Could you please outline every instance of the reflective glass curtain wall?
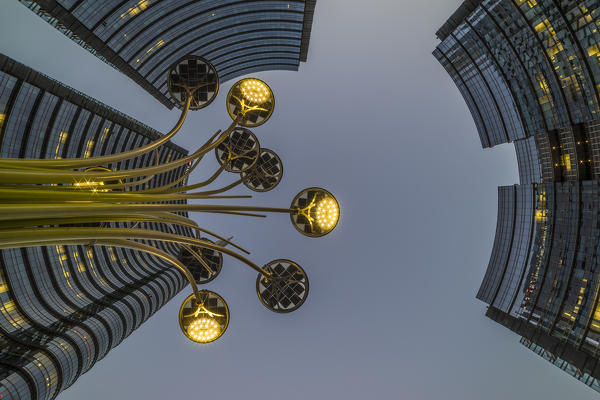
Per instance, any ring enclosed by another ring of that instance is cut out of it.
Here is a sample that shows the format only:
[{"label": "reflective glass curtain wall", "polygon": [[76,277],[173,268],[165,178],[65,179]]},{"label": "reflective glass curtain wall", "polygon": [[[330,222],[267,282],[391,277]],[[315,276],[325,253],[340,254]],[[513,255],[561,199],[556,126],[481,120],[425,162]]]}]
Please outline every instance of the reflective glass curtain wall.
[{"label": "reflective glass curtain wall", "polygon": [[515,145],[521,185],[499,188],[498,214],[496,234],[490,261],[477,297],[489,305],[487,316],[523,336],[522,344],[596,390],[600,376],[600,266],[598,250],[600,246],[600,114],[600,3],[596,0],[467,0],[436,33],[441,42],[433,53],[446,70],[462,94],[472,115],[484,149],[507,142]]},{"label": "reflective glass curtain wall", "polygon": [[[100,360],[186,285],[182,274],[163,261],[143,253],[117,248],[93,246],[51,246],[0,251],[0,398],[5,399],[52,399]],[[0,156],[6,157],[49,158],[84,157],[122,152],[150,142],[159,137],[160,133],[105,105],[0,54]],[[187,151],[169,142],[158,149],[157,155],[160,162],[185,156]],[[108,166],[112,169],[120,169],[126,164],[138,167],[154,165],[156,153],[152,152],[136,158]],[[159,186],[184,173],[185,166],[169,173],[158,175],[148,182],[149,187]],[[180,251],[175,245],[166,244],[162,249],[176,256]],[[156,229],[168,231],[166,226],[155,225]]]},{"label": "reflective glass curtain wall", "polygon": [[301,61],[306,62],[316,0],[210,0],[29,0],[18,0],[68,37],[104,61],[127,75],[170,109],[174,105],[167,96],[166,71],[180,58],[191,54],[202,56],[214,64],[223,82],[248,73],[269,70],[297,70]]}]

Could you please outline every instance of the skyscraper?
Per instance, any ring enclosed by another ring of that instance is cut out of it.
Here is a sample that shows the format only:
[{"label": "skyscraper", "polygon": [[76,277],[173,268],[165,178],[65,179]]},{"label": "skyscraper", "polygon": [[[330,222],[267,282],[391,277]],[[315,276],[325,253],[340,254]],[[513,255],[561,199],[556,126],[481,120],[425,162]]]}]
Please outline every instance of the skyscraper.
[{"label": "skyscraper", "polygon": [[597,253],[600,243],[599,217],[600,211],[600,32],[600,2],[588,0],[558,1],[546,0],[466,0],[436,34],[441,41],[434,52],[461,92],[473,117],[484,148],[506,143],[514,143],[519,167],[520,185],[499,188],[498,222],[491,258],[477,297],[489,305],[487,316],[522,336],[521,343],[594,389],[600,392],[600,263]]},{"label": "skyscraper", "polygon": [[252,72],[268,70],[298,70],[300,60],[306,62],[316,0],[261,0],[245,1],[223,0],[216,1],[180,0],[18,0],[68,37],[110,65],[127,75],[167,107],[172,108],[174,104],[167,96],[166,72],[179,59],[188,55],[197,55],[209,60],[216,67],[222,82]]},{"label": "skyscraper", "polygon": [[[56,246],[1,250],[0,255],[0,398],[5,399],[50,399],[66,388],[121,342],[186,285],[184,276],[169,264],[145,253],[113,247],[94,246],[91,242],[89,246]],[[84,157],[115,153],[138,147],[159,137],[160,133],[109,107],[5,56],[0,54],[0,157],[51,158]],[[151,153],[118,164],[105,166],[115,170],[127,164],[140,167],[183,157],[188,152],[170,142]],[[157,175],[148,182],[149,187],[159,186],[184,174],[184,166],[166,174]],[[176,257],[181,249],[172,244],[155,244]],[[155,224],[156,229],[169,231],[167,225]]]}]

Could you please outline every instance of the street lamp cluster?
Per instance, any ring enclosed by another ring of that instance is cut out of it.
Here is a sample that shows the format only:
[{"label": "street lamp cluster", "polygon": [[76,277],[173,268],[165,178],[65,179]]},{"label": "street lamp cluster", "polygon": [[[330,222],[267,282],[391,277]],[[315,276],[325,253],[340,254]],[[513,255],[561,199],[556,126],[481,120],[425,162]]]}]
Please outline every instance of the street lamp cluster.
[{"label": "street lamp cluster", "polygon": [[[273,93],[266,83],[256,78],[243,79],[233,85],[226,98],[227,110],[233,121],[225,131],[218,131],[193,153],[180,159],[142,168],[111,170],[108,166],[155,150],[173,137],[180,129],[189,111],[207,107],[215,98],[219,89],[219,79],[215,68],[201,57],[189,56],[177,62],[168,73],[168,91],[183,111],[173,130],[154,142],[127,152],[97,157],[64,159],[24,159],[0,158],[0,249],[37,246],[64,245],[113,246],[147,252],[168,261],[183,272],[191,285],[193,292],[182,304],[179,314],[181,331],[193,342],[206,343],[219,339],[229,325],[229,307],[221,296],[211,291],[198,289],[198,285],[210,282],[220,273],[224,254],[235,258],[257,271],[256,289],[259,299],[264,306],[274,312],[283,313],[294,311],[305,302],[309,289],[308,276],[296,262],[283,259],[272,261],[261,267],[245,257],[248,252],[231,241],[199,226],[180,212],[202,212],[264,217],[264,213],[288,213],[294,227],[304,235],[312,237],[324,236],[335,228],[340,214],[338,201],[328,190],[314,187],[303,190],[295,196],[289,208],[204,204],[182,204],[179,200],[233,198],[247,198],[252,196],[230,196],[221,194],[241,184],[256,192],[265,192],[273,189],[281,180],[284,166],[276,153],[260,146],[258,138],[248,129],[264,124],[273,113],[275,102]],[[183,183],[209,152],[215,153],[219,167],[208,180],[192,184]],[[188,165],[184,175],[158,187],[148,188],[146,184],[155,176]],[[215,190],[194,191],[212,184],[223,171],[239,174],[239,179],[227,186]],[[176,257],[147,244],[143,240],[152,240],[176,243],[181,246],[180,254]],[[161,223],[170,228],[170,233],[144,227],[145,223]],[[173,225],[184,227],[195,235],[178,235]]]}]

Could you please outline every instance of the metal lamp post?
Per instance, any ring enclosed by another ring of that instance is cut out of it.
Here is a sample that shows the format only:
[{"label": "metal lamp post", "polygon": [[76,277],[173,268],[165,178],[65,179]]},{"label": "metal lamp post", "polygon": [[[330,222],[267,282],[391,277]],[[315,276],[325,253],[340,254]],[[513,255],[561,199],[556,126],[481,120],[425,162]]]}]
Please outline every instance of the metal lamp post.
[{"label": "metal lamp post", "polygon": [[[221,271],[223,254],[236,258],[257,271],[256,290],[261,303],[270,310],[281,313],[294,311],[304,303],[309,291],[308,278],[302,267],[290,260],[274,260],[261,267],[245,257],[242,253],[249,253],[231,241],[199,226],[179,212],[203,212],[265,217],[264,213],[288,213],[296,230],[309,237],[323,236],[335,228],[339,218],[339,204],[332,194],[322,188],[307,188],[295,196],[288,208],[205,204],[182,204],[173,202],[192,199],[247,198],[252,196],[230,196],[221,194],[242,183],[252,191],[263,192],[271,190],[282,180],[283,168],[280,158],[273,151],[260,147],[258,139],[249,129],[264,124],[273,113],[275,102],[272,91],[266,83],[256,78],[243,79],[233,85],[227,96],[226,105],[233,122],[224,132],[218,131],[190,155],[177,160],[142,168],[111,170],[110,165],[153,151],[171,139],[180,129],[189,111],[204,108],[213,101],[219,91],[219,79],[215,68],[201,57],[189,56],[177,62],[169,71],[168,90],[182,110],[179,120],[167,134],[149,144],[127,152],[95,157],[64,159],[22,159],[0,158],[0,249],[56,245],[114,246],[146,252],[166,260],[182,271],[192,286],[193,293],[182,304],[179,314],[180,328],[189,339],[201,343],[213,342],[224,333],[229,323],[229,309],[224,299],[214,292],[198,289],[198,285],[212,281]],[[209,179],[193,184],[182,184],[209,152],[214,152],[220,166]],[[147,188],[145,184],[155,176],[186,165],[188,170],[181,177],[159,187]],[[224,171],[240,174],[240,178],[228,186],[213,190],[195,191],[211,184]],[[139,240],[150,240],[176,243],[182,247],[178,258]],[[163,223],[172,228],[171,233],[140,227],[145,223]],[[174,224],[187,228],[196,235],[179,235],[173,228]],[[110,223],[126,223],[130,227],[115,227]],[[202,234],[214,237],[217,242],[204,238]]]}]

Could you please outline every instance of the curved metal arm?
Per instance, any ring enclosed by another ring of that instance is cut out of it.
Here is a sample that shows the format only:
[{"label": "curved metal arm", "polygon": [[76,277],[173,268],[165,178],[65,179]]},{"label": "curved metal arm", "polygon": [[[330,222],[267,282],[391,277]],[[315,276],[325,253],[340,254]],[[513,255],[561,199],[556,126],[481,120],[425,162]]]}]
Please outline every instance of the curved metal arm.
[{"label": "curved metal arm", "polygon": [[185,120],[193,98],[189,97],[178,121],[174,127],[166,134],[159,139],[145,146],[129,151],[110,155],[84,158],[62,159],[45,159],[39,160],[6,158],[0,159],[0,168],[15,168],[29,167],[52,168],[82,168],[117,162],[133,158],[155,149],[167,142],[179,131]]},{"label": "curved metal arm", "polygon": [[107,181],[133,178],[141,176],[155,175],[161,173],[167,172],[195,159],[202,156],[220,144],[237,125],[237,118],[224,133],[223,132],[218,140],[206,147],[202,147],[192,154],[159,166],[132,169],[123,171],[95,172],[86,172],[57,170],[53,171],[49,170],[45,171],[40,170],[20,169],[2,167],[0,158],[0,182],[7,184],[66,184],[90,181]]},{"label": "curved metal arm", "polygon": [[[188,170],[185,174],[176,180],[172,182],[162,186],[149,189],[145,189],[141,191],[148,193],[163,191],[172,188],[181,182],[183,182],[196,168],[202,160],[203,156],[199,156],[195,162]],[[207,146],[222,132],[219,129],[212,137],[207,140],[203,146]]]},{"label": "curved metal arm", "polygon": [[187,195],[208,196],[220,193],[225,192],[239,185],[243,182],[243,178],[238,180],[222,188],[209,191],[190,193]]},{"label": "curved metal arm", "polygon": [[171,263],[182,272],[190,284],[197,300],[201,302],[201,299],[196,282],[188,268],[182,263],[174,257],[165,252],[148,245],[129,240],[120,240],[100,240],[96,241],[96,245],[113,246],[132,249],[133,250],[143,251],[164,259]]},{"label": "curved metal arm", "polygon": [[209,194],[198,193],[184,194],[175,193],[171,194],[149,194],[134,192],[104,192],[103,185],[96,191],[55,191],[52,187],[46,186],[45,189],[39,189],[35,190],[27,189],[10,189],[0,188],[0,203],[13,203],[17,202],[26,203],[80,202],[84,201],[105,202],[135,203],[156,202],[163,202],[190,199],[217,199],[222,198],[226,199],[249,198],[249,195],[233,195],[213,196]]},{"label": "curved metal arm", "polygon": [[175,214],[171,214],[172,218],[166,217],[158,217],[153,215],[137,214],[133,214],[128,216],[118,215],[92,216],[82,217],[60,218],[32,219],[26,219],[0,222],[0,229],[13,229],[27,227],[36,227],[50,225],[54,226],[80,224],[86,224],[95,223],[99,224],[113,222],[149,222],[171,224],[187,227],[194,230],[198,229],[197,225],[194,221],[189,222],[175,217],[180,217]]},{"label": "curved metal arm", "polygon": [[93,203],[81,202],[83,203],[35,204],[0,204],[0,221],[6,221],[22,219],[78,217],[113,215],[144,214],[160,212],[226,212],[231,211],[235,212],[239,211],[244,212],[262,212],[285,213],[296,212],[297,210],[286,208],[276,208],[251,206],[219,205],[161,204],[126,204],[104,203]]},{"label": "curved metal arm", "polygon": [[[187,267],[178,260],[167,253],[151,246],[130,240],[112,239],[101,239],[95,240],[93,245],[127,248],[148,253],[164,259],[172,264],[182,272],[192,287],[193,292],[200,303],[202,301],[196,284],[191,273]],[[58,240],[41,244],[24,242],[20,247],[34,247],[42,245],[48,246],[55,245],[89,245],[89,240],[73,239],[69,239],[65,240]],[[0,248],[9,248],[1,245]]]},{"label": "curved metal arm", "polygon": [[53,228],[12,229],[0,230],[0,249],[24,247],[29,247],[31,243],[38,246],[52,245],[57,241],[81,240],[88,244],[91,239],[97,242],[102,240],[125,239],[142,239],[164,241],[190,245],[197,247],[212,249],[237,259],[261,274],[268,277],[272,274],[245,257],[230,249],[219,245],[188,237],[145,229],[119,228],[57,227]]},{"label": "curved metal arm", "polygon": [[[225,165],[221,165],[217,171],[208,179],[204,181],[195,184],[168,189],[163,191],[163,193],[175,193],[184,192],[205,186],[210,184],[215,181],[219,175],[225,170]],[[150,190],[146,192],[151,192],[155,190]]]}]

